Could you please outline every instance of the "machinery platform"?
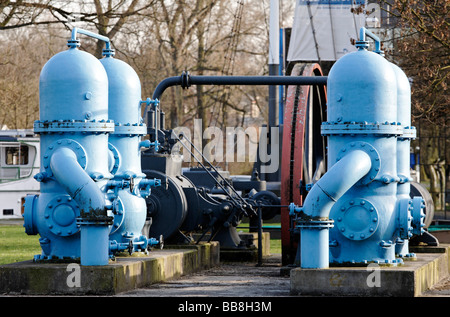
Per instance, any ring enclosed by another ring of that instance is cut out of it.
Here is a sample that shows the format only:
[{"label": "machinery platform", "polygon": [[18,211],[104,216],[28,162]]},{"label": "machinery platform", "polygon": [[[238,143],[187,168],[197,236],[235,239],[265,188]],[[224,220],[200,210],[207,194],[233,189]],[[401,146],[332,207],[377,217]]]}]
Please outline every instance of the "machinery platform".
[{"label": "machinery platform", "polygon": [[327,269],[309,269],[295,268],[290,271],[291,295],[312,296],[370,296],[415,297],[420,296],[438,282],[449,276],[450,265],[449,256],[450,245],[441,245],[434,247],[410,247],[410,252],[416,253],[416,258],[405,259],[402,264],[395,266],[387,266],[374,264],[364,267],[331,267]]},{"label": "machinery platform", "polygon": [[39,263],[32,261],[27,261],[0,266],[0,294],[22,295],[112,295],[176,278],[218,265],[220,260],[220,247],[218,242],[213,241],[209,243],[201,243],[197,245],[181,246],[173,250],[169,247],[162,250],[151,251],[148,255],[136,256],[118,257],[105,266],[81,266],[76,263]]}]

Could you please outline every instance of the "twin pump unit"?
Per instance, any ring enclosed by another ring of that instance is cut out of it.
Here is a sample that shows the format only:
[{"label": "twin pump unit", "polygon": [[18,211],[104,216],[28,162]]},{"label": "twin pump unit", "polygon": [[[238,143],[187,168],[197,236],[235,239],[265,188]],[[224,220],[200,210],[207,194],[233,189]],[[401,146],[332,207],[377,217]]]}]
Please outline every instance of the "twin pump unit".
[{"label": "twin pump unit", "polygon": [[[34,124],[34,132],[40,134],[41,154],[41,170],[35,177],[40,183],[40,195],[28,195],[25,200],[24,225],[26,233],[30,235],[39,234],[42,254],[35,256],[35,260],[49,261],[58,260],[79,260],[82,265],[106,265],[117,252],[147,251],[147,247],[163,243],[162,241],[141,235],[146,219],[146,198],[150,193],[152,187],[161,185],[160,179],[146,179],[141,170],[141,148],[159,145],[141,139],[148,132],[141,116],[141,107],[144,103],[158,105],[150,100],[141,101],[141,86],[138,76],[128,64],[115,58],[108,38],[80,29],[74,28],[68,44],[69,49],[53,56],[43,67],[40,77],[40,118]],[[105,42],[104,57],[99,60],[92,55],[77,48],[81,45],[76,34],[85,34]]]},{"label": "twin pump unit", "polygon": [[[141,170],[140,148],[159,145],[141,139],[148,132],[140,113],[142,104],[157,106],[154,100],[142,101],[140,81],[134,70],[127,64],[114,58],[109,39],[91,32],[75,28],[68,43],[69,49],[52,57],[43,68],[40,77],[40,119],[34,123],[34,131],[40,135],[41,149],[41,172],[35,176],[40,183],[40,196],[30,195],[25,199],[24,225],[27,235],[39,234],[42,253],[36,260],[70,260],[79,259],[82,265],[107,265],[110,257],[121,251],[142,251],[161,242],[141,234],[146,218],[146,198],[150,193],[151,187],[162,185],[159,179],[146,179]],[[357,51],[341,57],[331,69],[327,80],[328,121],[321,125],[322,135],[328,136],[328,171],[311,189],[301,207],[291,204],[290,211],[300,229],[300,260],[302,268],[326,268],[330,263],[399,263],[397,256],[409,256],[408,239],[423,232],[424,204],[422,197],[410,197],[409,151],[411,139],[415,137],[415,129],[411,125],[411,101],[409,81],[404,72],[381,56],[380,39],[362,27]],[[77,34],[84,34],[104,41],[106,45],[101,61],[78,48]],[[367,35],[375,40],[375,52],[368,51]]]},{"label": "twin pump unit", "polygon": [[[320,133],[328,138],[328,171],[313,185],[301,207],[291,204],[290,213],[295,219],[300,232],[299,255],[301,268],[328,268],[330,263],[337,265],[358,265],[372,263],[396,265],[414,254],[409,253],[408,239],[414,235],[422,235],[424,228],[423,197],[410,197],[410,142],[417,132],[411,125],[411,100],[409,80],[401,69],[384,58],[380,46],[380,39],[365,28],[361,28],[356,51],[345,55],[334,64],[329,73],[327,83],[327,121],[322,124]],[[375,51],[369,51],[366,35],[375,41]]]}]

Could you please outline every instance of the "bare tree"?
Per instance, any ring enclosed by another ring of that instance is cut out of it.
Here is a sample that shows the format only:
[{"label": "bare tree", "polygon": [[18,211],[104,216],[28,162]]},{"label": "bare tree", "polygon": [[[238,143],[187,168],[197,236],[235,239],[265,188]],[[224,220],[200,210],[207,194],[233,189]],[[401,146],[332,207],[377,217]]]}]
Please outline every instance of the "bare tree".
[{"label": "bare tree", "polygon": [[412,109],[413,119],[419,127],[419,140],[415,142],[420,146],[421,180],[430,184],[430,191],[437,209],[444,209],[445,205],[443,193],[450,188],[450,176],[448,172],[450,156],[450,143],[446,134],[449,124],[448,120],[450,113],[448,88],[450,72],[450,51],[449,26],[450,0],[433,0],[429,1],[409,0],[384,0],[380,2],[389,4],[390,8],[389,13],[398,19],[401,30],[400,38],[396,39],[396,48],[393,57],[403,69],[412,82]]},{"label": "bare tree", "polygon": [[[129,1],[117,0],[102,1],[98,0],[89,1],[81,0],[70,2],[51,0],[42,1],[30,0],[26,1],[22,0],[13,1],[5,0],[0,0],[0,30],[43,25],[56,24],[63,26],[67,29],[71,29],[74,22],[80,22],[88,28],[97,30],[100,35],[107,36],[112,42],[131,17],[136,17],[153,5],[155,1],[127,0]],[[102,55],[103,43],[98,40],[94,55],[100,58]]]},{"label": "bare tree", "polygon": [[394,0],[392,1],[381,1],[389,4],[391,8],[390,13],[398,18],[402,31],[401,38],[396,41],[396,49],[394,57],[412,80],[413,114],[416,119],[425,119],[434,124],[445,125],[450,111],[449,106],[450,100],[447,90],[450,73],[450,49],[449,26],[450,0],[429,1],[409,0]]},{"label": "bare tree", "polygon": [[[215,0],[178,1],[174,2],[169,2],[161,0],[157,0],[157,5],[152,7],[152,16],[156,18],[153,31],[156,37],[156,41],[161,58],[166,66],[165,72],[167,76],[179,76],[181,72],[188,69],[192,64],[192,52],[197,51],[200,55],[204,53],[204,48],[202,44],[205,25],[203,21],[207,18],[213,8],[219,1]],[[183,99],[182,93],[178,88],[171,92],[171,106],[169,110],[170,122],[173,127],[177,126],[181,123],[184,114]],[[193,43],[198,39],[194,38],[201,32],[199,45],[196,47],[200,50],[193,50]]]},{"label": "bare tree", "polygon": [[63,21],[68,21],[71,13],[59,7],[53,5],[54,0],[38,1],[29,0],[31,1],[18,0],[14,1],[6,0],[0,0],[0,30],[10,29],[38,25],[45,25],[59,23]]},{"label": "bare tree", "polygon": [[[119,58],[124,59],[136,69],[142,80],[143,93],[150,96],[157,83],[166,77],[179,76],[184,69],[198,75],[260,75],[267,74],[267,23],[268,3],[255,0],[194,0],[174,1],[154,0],[145,2],[136,0],[117,0],[99,1],[75,0],[71,3],[55,0],[39,1],[31,0],[1,1],[0,30],[19,29],[31,30],[37,25],[55,25],[55,29],[71,29],[74,25],[95,31],[110,38]],[[206,86],[192,88],[184,92],[180,89],[172,89],[166,93],[170,101],[164,104],[164,109],[169,115],[171,127],[175,127],[197,117],[203,119],[205,125],[218,123],[225,124],[229,113],[237,113],[239,118],[236,122],[242,124],[251,102],[255,94],[262,94],[260,100],[264,100],[266,95],[266,87],[222,87]],[[89,39],[83,40],[82,49],[90,51],[100,58],[103,44]],[[45,33],[49,30],[41,27],[38,33]],[[60,32],[52,35],[60,36],[64,33]]]},{"label": "bare tree", "polygon": [[2,34],[2,43],[7,44],[0,47],[0,127],[4,125],[11,129],[29,129],[33,127],[33,122],[39,118],[39,75],[42,68],[46,62],[58,49],[59,41],[51,41],[48,37],[44,36],[40,33],[31,33],[24,28],[19,29],[11,29]]},{"label": "bare tree", "polygon": [[[140,0],[132,0],[128,5],[128,1],[118,1],[108,0],[106,6],[101,4],[107,1],[94,0],[95,10],[95,16],[90,21],[94,23],[100,35],[106,36],[112,40],[123,27],[131,17],[135,16],[143,12],[147,9],[153,6],[156,1],[146,1],[144,5],[139,5]],[[102,54],[103,45],[101,42],[97,42],[95,55],[100,58]],[[86,16],[84,20],[88,20]]]}]

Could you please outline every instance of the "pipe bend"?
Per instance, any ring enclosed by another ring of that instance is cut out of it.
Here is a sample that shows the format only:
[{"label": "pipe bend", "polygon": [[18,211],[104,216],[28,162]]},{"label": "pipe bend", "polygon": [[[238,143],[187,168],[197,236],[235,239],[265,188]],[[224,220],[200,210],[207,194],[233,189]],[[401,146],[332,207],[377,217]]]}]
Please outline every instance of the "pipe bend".
[{"label": "pipe bend", "polygon": [[328,219],[330,211],[335,202],[342,196],[362,178],[368,173],[372,165],[370,156],[365,152],[361,150],[353,150],[346,155],[329,169],[325,175],[321,177],[319,181],[315,183],[311,190],[308,194],[302,208],[306,218],[315,219]]},{"label": "pipe bend", "polygon": [[70,149],[65,147],[61,147],[54,152],[50,160],[50,167],[54,176],[57,181],[78,204],[81,210],[81,217],[88,214],[101,215],[106,215],[105,202],[104,196],[100,189],[92,179],[80,165],[78,162],[76,154]]}]

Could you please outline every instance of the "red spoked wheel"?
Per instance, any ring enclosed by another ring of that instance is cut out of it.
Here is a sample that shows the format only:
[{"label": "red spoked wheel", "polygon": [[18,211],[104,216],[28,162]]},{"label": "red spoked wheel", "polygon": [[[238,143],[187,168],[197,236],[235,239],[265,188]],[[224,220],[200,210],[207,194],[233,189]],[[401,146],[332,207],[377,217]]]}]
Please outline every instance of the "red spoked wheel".
[{"label": "red spoked wheel", "polygon": [[[326,86],[308,86],[288,86],[284,116],[282,144],[281,171],[281,205],[288,205],[292,203],[301,206],[307,193],[304,189],[305,185],[317,181],[326,171],[325,149],[326,150],[325,138],[321,136],[320,131],[321,123],[326,120]],[[281,213],[282,265],[288,265],[296,262],[297,248],[300,236],[294,233],[295,224],[289,215],[288,207],[282,207]],[[323,76],[321,68],[318,64],[295,64],[290,76]]]}]

